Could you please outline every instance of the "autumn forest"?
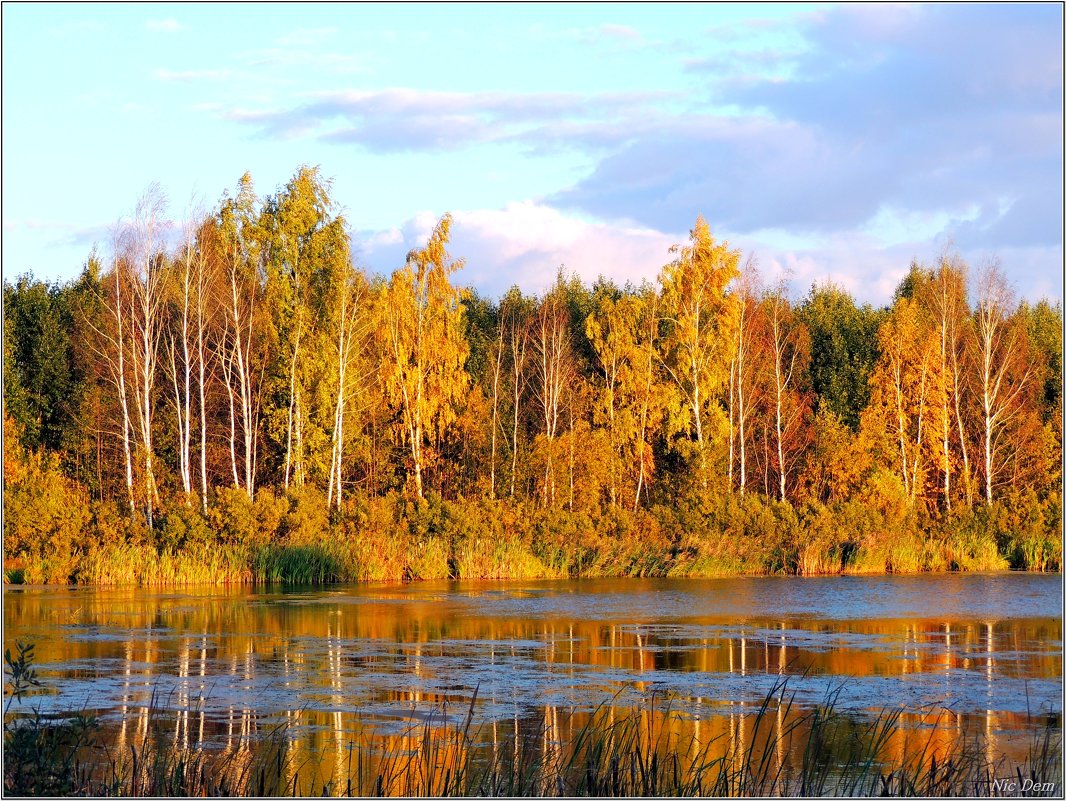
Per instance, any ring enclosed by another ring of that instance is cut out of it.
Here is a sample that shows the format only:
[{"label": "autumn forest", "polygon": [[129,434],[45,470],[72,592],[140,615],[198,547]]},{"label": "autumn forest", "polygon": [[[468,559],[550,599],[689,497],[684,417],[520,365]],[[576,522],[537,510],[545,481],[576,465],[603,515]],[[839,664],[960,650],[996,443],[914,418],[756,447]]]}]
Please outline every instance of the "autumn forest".
[{"label": "autumn forest", "polygon": [[462,287],[462,255],[449,253],[449,216],[388,276],[371,275],[355,266],[350,231],[318,169],[302,168],[276,193],[260,197],[247,173],[216,207],[173,235],[161,190],[149,189],[105,250],[91,252],[78,279],[51,285],[26,275],[4,283],[4,580],[101,584],[763,573],[901,572],[1061,567],[1062,309],[1060,304],[1019,302],[996,264],[967,265],[949,251],[931,264],[914,263],[886,308],[860,305],[842,288],[821,283],[799,298],[760,277],[757,262],[716,238],[703,218],[669,255],[655,282],[621,287],[603,278],[589,287],[559,267],[554,285],[536,297],[514,288],[496,300]]}]

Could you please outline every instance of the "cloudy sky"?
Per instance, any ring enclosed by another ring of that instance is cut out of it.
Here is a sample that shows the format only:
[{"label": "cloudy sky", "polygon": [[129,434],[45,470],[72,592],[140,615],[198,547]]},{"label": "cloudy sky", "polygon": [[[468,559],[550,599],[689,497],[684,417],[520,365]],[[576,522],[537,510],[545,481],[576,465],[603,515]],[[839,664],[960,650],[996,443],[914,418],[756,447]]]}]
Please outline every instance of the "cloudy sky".
[{"label": "cloudy sky", "polygon": [[1024,297],[1060,296],[1063,287],[1062,8],[1058,5],[621,5],[617,6],[57,5],[3,6],[3,272],[63,279],[75,275],[95,242],[107,253],[112,228],[152,180],[165,187],[176,223],[195,206],[208,209],[249,169],[261,194],[273,193],[301,164],[320,165],[355,235],[358,262],[374,271],[392,270],[446,210],[455,216],[451,253],[468,261],[463,280],[492,295],[515,283],[533,292],[549,284],[560,264],[590,280],[601,274],[623,281],[652,278],[701,212],[717,235],[755,256],[766,278],[788,277],[797,295],[827,277],[873,303],[886,301],[913,258],[928,261],[952,247],[975,266],[997,258]]}]

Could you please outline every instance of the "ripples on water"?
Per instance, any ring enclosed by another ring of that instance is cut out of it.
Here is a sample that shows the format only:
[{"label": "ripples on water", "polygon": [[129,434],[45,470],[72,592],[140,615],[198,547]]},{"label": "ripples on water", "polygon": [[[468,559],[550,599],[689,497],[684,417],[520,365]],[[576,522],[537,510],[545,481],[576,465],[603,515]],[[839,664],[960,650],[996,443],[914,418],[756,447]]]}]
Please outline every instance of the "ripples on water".
[{"label": "ripples on water", "polygon": [[991,749],[1016,757],[1059,706],[1062,690],[1061,577],[1029,574],[949,575],[905,577],[765,578],[420,584],[281,591],[254,589],[171,591],[7,588],[4,599],[5,647],[20,639],[36,642],[40,675],[55,692],[32,699],[47,715],[87,709],[98,714],[120,743],[149,737],[149,707],[168,710],[152,736],[169,738],[175,747],[231,749],[249,745],[279,725],[326,770],[334,770],[352,740],[400,738],[413,724],[465,715],[476,689],[475,717],[485,742],[534,732],[546,742],[567,742],[603,703],[620,713],[638,707],[684,737],[736,736],[762,700],[787,676],[794,713],[818,705],[835,691],[838,707],[861,719],[884,709],[905,708],[903,733],[931,731],[944,740],[981,733]]}]

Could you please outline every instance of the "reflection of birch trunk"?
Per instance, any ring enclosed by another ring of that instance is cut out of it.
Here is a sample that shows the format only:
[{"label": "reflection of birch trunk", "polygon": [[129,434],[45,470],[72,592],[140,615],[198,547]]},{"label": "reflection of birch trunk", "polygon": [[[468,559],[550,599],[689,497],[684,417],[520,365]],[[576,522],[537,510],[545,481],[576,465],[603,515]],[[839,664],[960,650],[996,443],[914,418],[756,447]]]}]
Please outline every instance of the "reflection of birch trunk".
[{"label": "reflection of birch trunk", "polygon": [[206,632],[202,635],[200,655],[200,675],[198,704],[199,706],[199,722],[197,740],[197,745],[202,747],[204,737],[205,705],[204,692],[206,688],[207,637]]},{"label": "reflection of birch trunk", "polygon": [[179,686],[178,699],[178,710],[176,715],[174,743],[175,748],[184,751],[188,750],[189,744],[189,686],[190,646],[188,638],[182,638],[181,644],[179,648],[178,671]]}]

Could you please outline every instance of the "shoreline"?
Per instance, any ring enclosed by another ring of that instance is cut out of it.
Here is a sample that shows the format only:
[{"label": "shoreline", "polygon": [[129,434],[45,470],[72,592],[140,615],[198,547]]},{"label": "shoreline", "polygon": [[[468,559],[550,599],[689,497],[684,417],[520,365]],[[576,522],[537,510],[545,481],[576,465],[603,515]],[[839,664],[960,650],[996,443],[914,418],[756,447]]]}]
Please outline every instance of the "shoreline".
[{"label": "shoreline", "polygon": [[849,570],[799,573],[779,572],[667,572],[654,574],[598,573],[575,575],[507,575],[485,576],[435,576],[404,578],[343,578],[302,582],[282,578],[268,579],[257,577],[229,579],[177,580],[144,583],[136,582],[56,582],[34,583],[10,580],[9,569],[4,569],[2,589],[37,590],[84,589],[106,590],[129,589],[161,589],[177,587],[332,587],[346,585],[375,585],[400,586],[433,582],[464,583],[549,582],[574,582],[605,579],[620,580],[662,579],[701,580],[747,578],[775,578],[802,579],[935,576],[948,574],[969,575],[1062,575],[1061,568],[1039,570],[1030,568],[950,568],[943,567],[915,570]]},{"label": "shoreline", "polygon": [[319,493],[309,489],[283,494],[261,490],[252,501],[241,491],[218,494],[203,513],[197,504],[178,504],[162,510],[153,528],[106,505],[95,506],[77,531],[57,547],[9,550],[4,566],[5,583],[114,586],[258,584],[328,584],[385,581],[623,577],[715,577],[769,575],[879,575],[1026,569],[1035,572],[1059,571],[1062,565],[1061,506],[1057,496],[1043,501],[1027,496],[947,513],[895,505],[881,506],[856,498],[835,504],[778,502],[758,495],[684,498],[634,511],[615,506],[600,510],[549,508],[523,501],[429,497],[419,502],[400,494],[350,498],[341,510],[328,509]]}]

